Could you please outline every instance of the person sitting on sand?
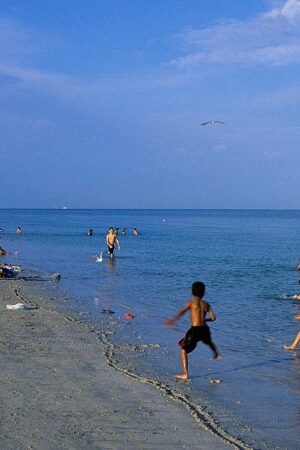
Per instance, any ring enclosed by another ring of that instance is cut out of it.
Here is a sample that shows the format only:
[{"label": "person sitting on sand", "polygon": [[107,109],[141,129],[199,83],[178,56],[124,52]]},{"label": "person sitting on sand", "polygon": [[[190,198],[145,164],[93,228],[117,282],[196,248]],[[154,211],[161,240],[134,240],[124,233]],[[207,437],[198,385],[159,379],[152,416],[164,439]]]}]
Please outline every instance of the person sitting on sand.
[{"label": "person sitting on sand", "polygon": [[[184,338],[180,340],[178,344],[181,348],[181,358],[183,373],[175,377],[180,379],[188,379],[188,359],[187,354],[193,351],[196,347],[198,342],[201,341],[210,347],[214,354],[214,359],[221,359],[221,356],[211,339],[210,330],[206,323],[215,321],[216,319],[214,312],[208,303],[202,299],[205,293],[205,284],[199,281],[192,284],[192,289],[193,299],[189,300],[177,314],[171,319],[165,320],[164,325],[171,325],[173,324],[188,311],[190,311],[190,317],[191,327],[187,332]],[[205,317],[208,312],[210,318],[206,319]]]},{"label": "person sitting on sand", "polygon": [[[300,341],[300,331],[299,331],[294,341],[291,345],[284,345],[284,349],[288,350],[292,350],[292,351],[296,350],[298,345]],[[294,317],[296,320],[300,320],[300,314],[298,314]]]},{"label": "person sitting on sand", "polygon": [[119,251],[120,249],[120,244],[118,239],[114,231],[113,227],[111,227],[109,228],[109,232],[106,236],[106,241],[108,248],[108,252],[111,259],[115,258],[114,257],[115,247],[115,243],[117,244]]},{"label": "person sitting on sand", "polygon": [[8,256],[9,254],[10,253],[6,252],[0,245],[0,256]]}]

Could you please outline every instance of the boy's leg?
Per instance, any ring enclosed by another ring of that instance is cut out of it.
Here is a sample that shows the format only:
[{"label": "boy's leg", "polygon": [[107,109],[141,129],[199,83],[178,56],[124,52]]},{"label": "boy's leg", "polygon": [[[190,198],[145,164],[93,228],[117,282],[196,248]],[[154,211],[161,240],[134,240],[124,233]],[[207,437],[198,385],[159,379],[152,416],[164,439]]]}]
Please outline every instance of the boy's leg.
[{"label": "boy's leg", "polygon": [[212,342],[209,330],[206,337],[205,335],[205,338],[203,338],[203,343],[204,343],[209,346],[214,354],[214,359],[220,359],[222,358],[220,354],[217,349],[216,345]]},{"label": "boy's leg", "polygon": [[176,378],[183,379],[187,379],[188,377],[188,360],[186,351],[183,348],[181,351],[181,358],[183,373],[179,375],[176,375]]}]

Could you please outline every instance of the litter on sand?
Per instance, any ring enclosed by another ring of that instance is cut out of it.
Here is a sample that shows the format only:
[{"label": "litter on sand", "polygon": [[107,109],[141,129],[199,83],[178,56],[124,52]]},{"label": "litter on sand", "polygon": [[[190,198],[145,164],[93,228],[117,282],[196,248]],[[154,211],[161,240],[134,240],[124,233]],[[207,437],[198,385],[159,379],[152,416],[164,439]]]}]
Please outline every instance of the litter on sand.
[{"label": "litter on sand", "polygon": [[110,315],[115,314],[115,312],[111,310],[106,308],[107,309],[102,309],[102,314],[109,314]]},{"label": "litter on sand", "polygon": [[12,310],[23,310],[30,309],[32,308],[28,308],[25,304],[21,303],[17,303],[17,304],[10,305],[6,305],[6,308]]},{"label": "litter on sand", "polygon": [[7,278],[12,278],[18,275],[20,275],[19,274],[21,270],[19,266],[11,264],[5,264],[0,266],[0,277]]},{"label": "litter on sand", "polygon": [[134,315],[130,313],[126,313],[125,312],[124,317],[128,319],[132,319],[135,318],[135,315]]}]

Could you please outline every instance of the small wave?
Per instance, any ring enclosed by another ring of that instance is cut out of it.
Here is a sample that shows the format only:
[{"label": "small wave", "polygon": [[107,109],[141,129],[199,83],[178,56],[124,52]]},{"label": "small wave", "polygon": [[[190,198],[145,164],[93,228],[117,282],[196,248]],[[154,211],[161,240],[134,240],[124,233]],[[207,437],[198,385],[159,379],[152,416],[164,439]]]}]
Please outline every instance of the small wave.
[{"label": "small wave", "polygon": [[300,294],[296,294],[284,293],[282,294],[269,294],[263,295],[263,298],[269,300],[267,299],[284,300],[299,299],[300,301]]}]

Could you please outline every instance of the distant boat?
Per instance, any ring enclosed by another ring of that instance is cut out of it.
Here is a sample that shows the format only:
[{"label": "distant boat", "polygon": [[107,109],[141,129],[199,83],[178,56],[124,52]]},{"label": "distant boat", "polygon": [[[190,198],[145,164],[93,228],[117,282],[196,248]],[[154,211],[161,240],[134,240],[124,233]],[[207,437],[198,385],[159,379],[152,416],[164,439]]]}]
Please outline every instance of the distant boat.
[{"label": "distant boat", "polygon": [[62,209],[65,210],[68,208],[65,206],[63,206]]}]

